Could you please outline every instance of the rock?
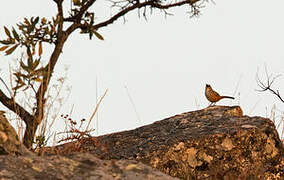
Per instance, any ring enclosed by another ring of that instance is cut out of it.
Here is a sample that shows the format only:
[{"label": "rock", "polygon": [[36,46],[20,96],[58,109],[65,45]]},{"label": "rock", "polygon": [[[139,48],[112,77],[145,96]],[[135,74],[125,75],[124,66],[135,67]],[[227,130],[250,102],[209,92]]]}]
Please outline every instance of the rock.
[{"label": "rock", "polygon": [[13,127],[11,126],[9,122],[6,118],[3,112],[1,110],[0,115],[0,155],[8,155],[6,154],[15,155],[28,154],[29,152],[20,142],[17,134]]},{"label": "rock", "polygon": [[71,180],[69,179],[83,180],[87,179],[94,180],[111,180],[115,179],[136,180],[152,179],[159,180],[171,180],[176,179],[150,167],[132,160],[101,160],[88,153],[78,153],[65,156],[54,155],[41,157],[39,156],[21,156],[17,157],[13,156],[0,156],[0,179],[13,179],[18,180],[27,179],[31,180],[42,179],[52,179]]},{"label": "rock", "polygon": [[102,159],[123,159],[136,160],[153,167],[169,175],[183,179],[272,179],[284,177],[284,148],[272,121],[266,118],[243,116],[242,109],[238,106],[231,107],[217,106],[213,106],[201,110],[180,114],[133,130],[110,134],[102,136],[83,139],[85,141],[69,143],[56,147],[57,153],[66,153],[75,151],[88,152],[92,153]]}]

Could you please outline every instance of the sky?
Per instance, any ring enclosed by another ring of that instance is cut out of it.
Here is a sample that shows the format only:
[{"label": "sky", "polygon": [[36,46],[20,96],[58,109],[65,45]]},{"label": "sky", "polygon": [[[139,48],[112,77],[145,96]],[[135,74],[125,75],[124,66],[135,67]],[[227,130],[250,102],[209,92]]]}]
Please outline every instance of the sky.
[{"label": "sky", "polygon": [[[283,0],[274,0],[269,3],[263,0],[238,1],[230,0],[216,0],[214,3],[210,1],[206,4],[198,18],[189,18],[188,7],[181,7],[169,10],[175,16],[169,16],[165,18],[163,13],[157,10],[146,19],[139,18],[136,11],[125,16],[126,22],[121,19],[106,27],[99,29],[105,40],[101,41],[97,39],[89,40],[87,35],[81,35],[78,30],[67,40],[55,70],[55,74],[52,83],[57,83],[56,78],[64,76],[66,67],[68,67],[67,74],[66,87],[72,86],[70,96],[64,88],[62,96],[68,97],[58,114],[71,114],[72,119],[77,120],[84,118],[89,119],[96,106],[97,100],[108,88],[108,91],[99,108],[97,117],[91,122],[91,126],[97,130],[95,134],[99,135],[131,129],[157,121],[180,113],[202,109],[210,105],[204,96],[205,84],[209,84],[222,95],[236,96],[235,100],[222,100],[216,105],[240,105],[245,115],[254,116],[271,117],[271,110],[276,108],[276,119],[280,120],[283,115],[283,105],[277,97],[267,92],[257,92],[256,73],[265,81],[265,66],[274,76],[284,74],[284,50],[284,33],[283,10],[284,4]],[[52,0],[46,1],[38,1],[34,0],[26,1],[11,0],[3,2],[0,8],[0,38],[4,37],[3,26],[11,27],[26,17],[37,16],[50,18],[55,15],[56,7]],[[104,21],[116,12],[108,1],[100,1],[91,8],[95,11],[96,22]],[[9,63],[12,67],[18,55],[6,56],[0,54],[0,75],[4,80],[9,81]],[[64,120],[59,116],[53,125],[51,131],[59,132],[64,130]],[[276,81],[273,87],[284,94],[284,79],[281,75]],[[47,60],[51,49],[45,44],[43,54]],[[0,89],[5,89],[2,83]],[[69,3],[64,6],[68,7]]]}]

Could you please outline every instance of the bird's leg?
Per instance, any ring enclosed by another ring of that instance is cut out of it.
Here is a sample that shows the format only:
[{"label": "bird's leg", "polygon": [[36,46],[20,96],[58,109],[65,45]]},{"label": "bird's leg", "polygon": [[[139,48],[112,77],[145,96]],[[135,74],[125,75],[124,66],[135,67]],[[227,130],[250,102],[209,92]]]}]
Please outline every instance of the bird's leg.
[{"label": "bird's leg", "polygon": [[208,107],[211,107],[213,103],[214,102],[211,102]]}]

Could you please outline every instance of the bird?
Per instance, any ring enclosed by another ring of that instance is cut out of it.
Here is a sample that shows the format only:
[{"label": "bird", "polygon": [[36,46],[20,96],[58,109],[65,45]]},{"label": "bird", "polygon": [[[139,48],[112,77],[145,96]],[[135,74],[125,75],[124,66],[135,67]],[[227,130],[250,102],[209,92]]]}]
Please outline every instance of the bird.
[{"label": "bird", "polygon": [[219,93],[218,93],[212,89],[212,87],[208,84],[206,84],[205,93],[205,95],[209,102],[210,100],[211,104],[209,106],[215,105],[215,103],[224,98],[235,99],[234,97],[228,96],[220,96]]}]

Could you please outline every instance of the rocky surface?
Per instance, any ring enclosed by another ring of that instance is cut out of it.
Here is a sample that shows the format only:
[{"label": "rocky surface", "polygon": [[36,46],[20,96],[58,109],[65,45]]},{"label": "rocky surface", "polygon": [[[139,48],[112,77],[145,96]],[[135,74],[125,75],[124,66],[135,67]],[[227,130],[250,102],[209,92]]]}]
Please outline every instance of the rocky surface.
[{"label": "rocky surface", "polygon": [[284,177],[284,149],[274,125],[272,121],[268,119],[260,117],[253,117],[243,116],[241,108],[237,106],[231,107],[214,106],[199,111],[189,112],[174,116],[134,130],[110,134],[94,138],[89,138],[81,142],[68,143],[57,147],[55,152],[66,153],[74,151],[89,152],[96,155],[101,159],[128,159],[140,161],[174,177],[185,179],[276,179]]},{"label": "rocky surface", "polygon": [[143,180],[147,179],[164,180],[171,180],[176,179],[139,162],[128,160],[101,160],[88,153],[78,153],[65,156],[54,155],[41,157],[33,155],[16,157],[11,155],[7,156],[0,156],[0,179],[5,179],[21,180],[25,179],[32,180],[36,180],[40,179],[44,180],[48,179],[53,180],[57,179],[64,180],[69,180],[73,179],[78,180],[111,180],[115,179],[120,180]]},{"label": "rocky surface", "polygon": [[0,118],[0,179],[156,179],[172,179],[176,177],[182,179],[284,179],[284,148],[272,121],[265,118],[243,116],[241,108],[237,106],[231,107],[214,106],[205,109],[181,114],[132,130],[96,137],[92,137],[46,149],[40,151],[45,156],[37,156],[31,153],[25,153],[12,127],[8,125],[6,118],[1,113]]}]

